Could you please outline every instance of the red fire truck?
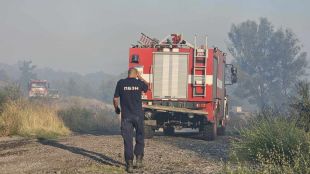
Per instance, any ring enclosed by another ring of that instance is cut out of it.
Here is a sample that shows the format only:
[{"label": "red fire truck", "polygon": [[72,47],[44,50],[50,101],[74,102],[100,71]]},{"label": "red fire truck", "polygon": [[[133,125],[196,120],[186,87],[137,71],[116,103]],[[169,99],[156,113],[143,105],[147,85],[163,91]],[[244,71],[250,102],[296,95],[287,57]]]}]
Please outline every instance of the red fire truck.
[{"label": "red fire truck", "polygon": [[203,46],[197,46],[197,39],[195,36],[195,43],[191,44],[185,40],[180,34],[173,34],[169,35],[161,41],[149,37],[142,33],[142,36],[138,42],[129,49],[129,68],[135,67],[141,74],[144,79],[149,82],[150,90],[142,95],[144,112],[145,112],[145,134],[147,138],[151,138],[156,129],[162,128],[165,135],[174,135],[175,129],[186,128],[199,129],[199,137],[206,140],[213,140],[218,135],[223,135],[227,121],[228,111],[228,98],[226,92],[226,85],[230,85],[237,82],[237,70],[232,64],[226,64],[226,54],[217,48],[208,48],[207,43],[207,37],[205,38]]},{"label": "red fire truck", "polygon": [[29,86],[28,96],[29,98],[42,97],[47,97],[48,95],[49,84],[47,80],[31,80],[30,79],[28,87]]}]

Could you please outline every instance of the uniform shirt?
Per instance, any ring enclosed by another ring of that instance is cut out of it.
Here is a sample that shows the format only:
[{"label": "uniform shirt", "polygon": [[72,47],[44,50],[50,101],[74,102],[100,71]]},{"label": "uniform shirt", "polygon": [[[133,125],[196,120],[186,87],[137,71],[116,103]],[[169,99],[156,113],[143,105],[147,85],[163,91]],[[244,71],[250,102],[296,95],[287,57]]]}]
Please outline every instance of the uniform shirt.
[{"label": "uniform shirt", "polygon": [[122,79],[118,81],[117,85],[115,90],[114,97],[120,97],[120,101],[122,116],[124,118],[131,118],[136,117],[143,116],[142,105],[141,95],[142,91],[147,93],[148,87],[149,86],[142,81],[135,78],[125,78],[127,79]]}]

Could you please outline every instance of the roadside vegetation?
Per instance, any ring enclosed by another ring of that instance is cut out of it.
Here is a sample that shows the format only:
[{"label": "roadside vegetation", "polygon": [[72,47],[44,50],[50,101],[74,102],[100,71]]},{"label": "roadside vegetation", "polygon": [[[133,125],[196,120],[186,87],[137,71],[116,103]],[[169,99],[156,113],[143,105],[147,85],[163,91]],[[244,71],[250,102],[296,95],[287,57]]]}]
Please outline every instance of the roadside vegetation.
[{"label": "roadside vegetation", "polygon": [[119,129],[118,122],[119,124],[118,118],[112,115],[112,110],[105,104],[97,100],[86,99],[79,97],[73,97],[60,100],[39,99],[31,100],[24,98],[18,87],[15,84],[10,86],[7,86],[0,89],[0,136],[10,136],[15,135],[27,137],[44,138],[55,138],[68,135],[72,132],[95,132],[99,133],[105,131],[109,131]]},{"label": "roadside vegetation", "polygon": [[55,137],[68,135],[70,132],[68,128],[64,124],[61,119],[57,116],[57,112],[55,108],[47,106],[43,104],[34,104],[27,101],[23,99],[18,99],[20,100],[10,101],[6,102],[3,107],[3,111],[1,114],[0,121],[1,131],[1,135],[18,135],[28,137],[34,137],[55,138]]},{"label": "roadside vegetation", "polygon": [[75,132],[84,133],[91,133],[93,132],[100,133],[118,131],[120,126],[119,125],[119,117],[114,114],[112,107],[94,99],[87,99],[80,97],[70,97],[60,103],[61,107],[58,112],[58,114],[62,119],[67,127],[71,130]]},{"label": "roadside vegetation", "polygon": [[305,82],[299,82],[297,86],[297,95],[292,100],[291,109],[286,115],[273,109],[266,109],[249,120],[248,123],[238,130],[238,138],[233,141],[231,145],[230,156],[230,161],[226,163],[224,168],[223,173],[239,173],[250,174],[254,173],[295,174],[310,174],[310,135],[309,131],[310,121],[310,115],[309,104],[310,100],[309,95],[309,83]]},{"label": "roadside vegetation", "polygon": [[60,136],[68,135],[70,132],[68,128],[66,128],[61,119],[57,115],[57,111],[55,107],[49,106],[38,102],[34,103],[30,102],[23,98],[18,87],[14,86],[8,86],[0,90],[0,106],[1,110],[0,115],[0,135],[5,136],[18,135],[28,137],[41,137],[52,138]]}]

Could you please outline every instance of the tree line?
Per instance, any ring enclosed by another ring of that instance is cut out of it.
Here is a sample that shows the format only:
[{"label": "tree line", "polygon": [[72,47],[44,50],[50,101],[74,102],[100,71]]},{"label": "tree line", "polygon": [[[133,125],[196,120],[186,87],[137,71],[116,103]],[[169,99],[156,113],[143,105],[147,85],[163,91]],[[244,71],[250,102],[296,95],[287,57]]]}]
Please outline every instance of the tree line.
[{"label": "tree line", "polygon": [[228,35],[230,42],[228,45],[229,52],[234,58],[233,63],[237,65],[239,69],[239,81],[234,91],[235,96],[245,100],[252,104],[256,105],[260,109],[272,105],[278,107],[287,106],[291,98],[297,94],[297,89],[296,84],[301,84],[300,81],[306,80],[306,70],[308,69],[307,54],[306,52],[302,51],[302,45],[292,30],[283,27],[275,28],[267,18],[261,18],[258,22],[250,20],[237,24],[233,24]]},{"label": "tree line", "polygon": [[[40,68],[35,65],[32,61],[28,60],[23,61],[18,63],[18,66],[11,66],[6,70],[14,73],[14,75],[7,73],[4,69],[0,69],[0,82],[9,82],[18,86],[22,92],[26,96],[28,93],[28,84],[31,79],[48,80],[51,89],[55,89],[59,91],[60,95],[64,97],[69,96],[81,96],[87,98],[93,98],[107,102],[111,102],[111,98],[113,97],[114,90],[117,80],[123,77],[125,74],[115,75],[110,75],[103,72],[99,72],[82,75],[78,73],[56,71],[52,69],[48,68]],[[12,76],[16,76],[15,78]]]}]

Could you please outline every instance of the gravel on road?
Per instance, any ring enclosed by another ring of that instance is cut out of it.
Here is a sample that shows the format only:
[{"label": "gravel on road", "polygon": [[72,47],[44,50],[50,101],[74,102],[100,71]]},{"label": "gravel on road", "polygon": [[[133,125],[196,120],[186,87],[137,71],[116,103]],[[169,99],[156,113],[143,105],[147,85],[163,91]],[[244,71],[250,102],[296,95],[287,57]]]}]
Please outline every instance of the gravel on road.
[{"label": "gravel on road", "polygon": [[[82,134],[84,135],[75,135],[55,140],[12,138],[4,138],[0,139],[0,173],[5,174],[16,174],[20,173],[39,174],[48,174],[52,173],[57,174],[64,174],[79,173],[84,174],[92,173],[96,174],[107,173],[125,173],[122,136],[118,135]],[[229,137],[219,137],[214,141],[208,141],[200,140],[189,134],[173,136],[174,137],[163,136],[159,134],[152,139],[147,139],[145,142],[144,170],[135,170],[136,173],[156,173],[160,174],[173,173],[194,173],[201,174],[216,173],[220,171],[222,167],[222,160],[226,160],[229,143]]]}]

